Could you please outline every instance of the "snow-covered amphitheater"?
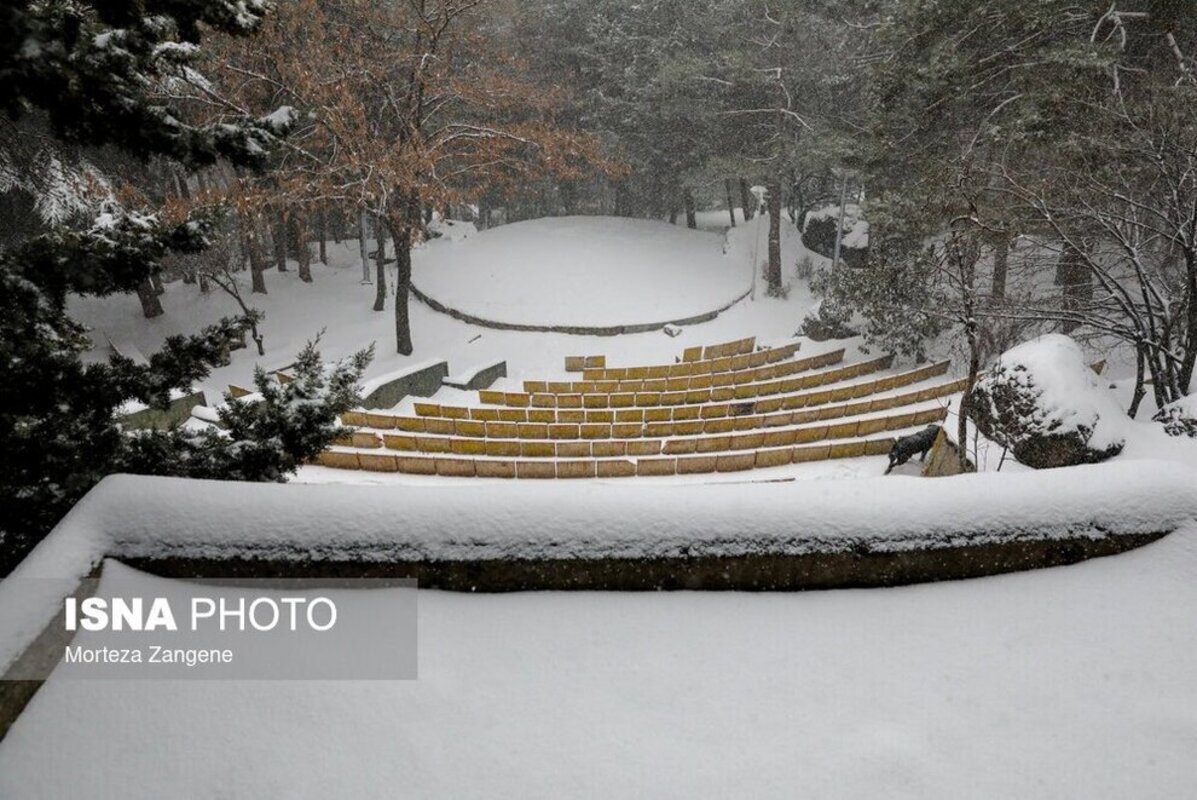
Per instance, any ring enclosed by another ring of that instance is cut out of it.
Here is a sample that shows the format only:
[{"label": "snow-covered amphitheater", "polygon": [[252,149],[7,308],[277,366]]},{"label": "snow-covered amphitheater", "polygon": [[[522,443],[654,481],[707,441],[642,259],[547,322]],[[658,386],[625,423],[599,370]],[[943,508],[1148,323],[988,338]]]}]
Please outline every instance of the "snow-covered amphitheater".
[{"label": "snow-covered amphitheater", "polygon": [[[419,579],[418,679],[402,681],[83,681],[58,676],[0,684],[0,797],[117,797],[134,773],[139,797],[178,797],[182,785],[214,797],[561,797],[586,796],[1099,797],[1184,796],[1190,787],[1197,650],[1189,633],[1197,600],[1197,460],[1143,428],[1110,463],[1038,472],[1019,465],[951,475],[961,377],[947,355],[919,364],[868,351],[859,339],[816,342],[795,334],[814,301],[794,267],[806,254],[796,236],[783,241],[789,296],[766,297],[758,274],[764,232],[759,220],[728,231],[691,231],[657,222],[578,217],[520,223],[482,232],[450,227],[416,254],[411,309],[415,356],[389,355],[391,315],[370,313],[352,242],[335,247],[310,288],[284,273],[262,298],[269,356],[242,351],[208,379],[186,425],[211,425],[224,392],[247,394],[255,365],[286,382],[288,352],[321,329],[325,357],[339,359],[374,340],[380,350],[341,438],[287,484],[247,484],[114,475],[99,484],[0,587],[0,664],[27,668],[42,657],[63,596],[90,574],[115,591],[151,593],[189,580],[224,577],[413,578]],[[215,301],[169,286],[160,322],[133,326],[127,298],[81,303],[72,311],[110,339],[150,353],[167,334],[221,316]],[[931,453],[885,474],[892,441],[935,423],[945,428]],[[387,594],[362,591],[362,602],[385,614]],[[986,468],[1002,457],[981,447],[969,453]],[[186,741],[189,759],[159,758]]]}]

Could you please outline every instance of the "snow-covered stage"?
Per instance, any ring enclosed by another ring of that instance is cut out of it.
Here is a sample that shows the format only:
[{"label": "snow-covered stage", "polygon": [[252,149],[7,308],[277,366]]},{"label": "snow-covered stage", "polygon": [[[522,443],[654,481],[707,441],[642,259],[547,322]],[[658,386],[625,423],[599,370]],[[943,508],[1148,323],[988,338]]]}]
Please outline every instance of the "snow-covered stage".
[{"label": "snow-covered stage", "polygon": [[650,329],[672,322],[688,323],[709,319],[748,294],[752,285],[751,260],[725,253],[725,237],[716,233],[699,232],[661,222],[600,217],[573,217],[526,221],[486,231],[431,249],[413,265],[413,286],[418,296],[437,308],[479,325],[586,333],[609,328]]}]

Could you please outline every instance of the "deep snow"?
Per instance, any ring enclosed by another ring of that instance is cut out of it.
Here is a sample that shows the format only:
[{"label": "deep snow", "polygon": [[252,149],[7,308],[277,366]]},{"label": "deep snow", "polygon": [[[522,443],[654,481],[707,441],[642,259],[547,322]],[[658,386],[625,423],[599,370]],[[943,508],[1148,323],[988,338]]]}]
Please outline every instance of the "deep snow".
[{"label": "deep snow", "polygon": [[[881,551],[1038,537],[1098,536],[1168,531],[1197,517],[1197,471],[1172,463],[1130,460],[1065,470],[969,475],[933,480],[892,477],[844,481],[659,485],[646,482],[519,482],[499,485],[457,481],[453,486],[315,486],[204,481],[134,476],[110,476],[78,504],[12,574],[22,578],[81,579],[104,556],[250,557],[341,560],[648,557],[839,551],[862,545]],[[27,585],[0,583],[0,669],[19,653],[48,620],[61,596],[31,593]]]},{"label": "deep snow", "polygon": [[1184,798],[1192,795],[1197,734],[1197,580],[1197,525],[1138,550],[1073,566],[984,579],[892,589],[791,594],[687,593],[537,593],[484,596],[420,592],[419,680],[388,682],[93,682],[50,679],[0,745],[0,796],[13,799],[150,797],[427,798],[697,797],[944,798]]}]

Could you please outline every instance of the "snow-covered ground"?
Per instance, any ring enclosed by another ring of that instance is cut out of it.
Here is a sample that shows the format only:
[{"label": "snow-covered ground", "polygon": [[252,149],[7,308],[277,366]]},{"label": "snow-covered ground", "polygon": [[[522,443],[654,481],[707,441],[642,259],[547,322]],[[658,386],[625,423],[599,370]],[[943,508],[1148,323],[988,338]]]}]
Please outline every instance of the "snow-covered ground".
[{"label": "snow-covered ground", "polygon": [[[321,351],[328,359],[342,358],[375,341],[376,357],[365,377],[372,377],[434,358],[449,360],[450,372],[505,358],[510,377],[529,380],[563,375],[564,356],[606,354],[610,364],[671,363],[685,347],[717,343],[755,334],[762,343],[775,343],[792,337],[813,302],[805,286],[793,276],[801,244],[792,225],[785,235],[785,279],[795,287],[786,300],[766,298],[762,289],[708,323],[685,327],[676,339],[659,332],[609,337],[495,330],[470,325],[434,311],[413,298],[410,303],[414,354],[405,357],[394,352],[393,296],[388,298],[385,312],[373,312],[374,285],[362,285],[357,240],[329,245],[329,267],[313,264],[313,284],[300,283],[294,264],[286,274],[270,270],[266,275],[268,295],[246,295],[248,303],[266,313],[263,331],[268,355],[260,357],[249,349],[234,352],[231,365],[216,370],[202,385],[214,403],[228,384],[246,385],[256,363],[270,370],[288,364],[302,345],[322,331]],[[618,270],[631,248],[618,245],[613,229],[625,230],[627,241],[645,243],[648,229],[679,246],[652,248],[659,261],[636,260],[651,274],[638,279],[669,287],[669,296],[653,297],[642,291],[628,291],[625,300],[643,309],[674,301],[699,308],[708,302],[694,299],[705,288],[694,280],[695,269],[731,282],[724,303],[750,288],[749,266],[766,258],[765,230],[759,217],[749,225],[735,228],[725,240],[712,233],[636,219],[606,219],[594,225],[605,229],[602,248],[578,236],[575,245],[592,250],[591,260],[607,270]],[[163,316],[145,321],[135,295],[71,300],[70,313],[92,328],[98,354],[107,355],[107,339],[131,343],[144,353],[152,353],[169,334],[190,332],[221,317],[240,313],[234,301],[217,290],[203,296],[195,286],[175,282],[166,285]],[[578,230],[568,218],[505,226],[463,238],[457,235],[432,240],[414,253],[415,282],[420,286],[427,262],[448,263],[453,253],[482,244],[491,237],[508,238],[507,230],[540,233],[557,228]],[[529,285],[539,304],[566,319],[582,319],[592,301],[584,292],[562,291],[560,282],[548,288]],[[532,236],[522,245],[530,252],[549,252]],[[556,262],[529,266],[540,272],[561,266]],[[481,297],[487,290],[486,285],[474,287]],[[695,253],[702,255],[701,263],[692,263]],[[604,262],[594,261],[604,254],[611,256]]]},{"label": "snow-covered ground", "polygon": [[[527,269],[543,275],[560,266],[561,251],[571,242],[588,256],[594,272],[619,271],[637,243],[654,253],[653,260],[634,260],[655,277],[643,279],[681,288],[670,295],[691,302],[695,291],[693,253],[704,253],[715,274],[746,282],[748,266],[756,264],[756,292],[709,322],[685,327],[676,339],[659,332],[607,337],[497,330],[470,325],[434,311],[413,298],[410,305],[415,352],[407,357],[393,352],[393,297],[383,313],[371,311],[375,287],[362,284],[356,240],[329,246],[330,266],[313,265],[314,284],[301,284],[296,271],[267,273],[268,295],[248,295],[251,305],[265,311],[266,356],[259,357],[249,349],[235,352],[231,365],[217,369],[202,385],[213,405],[229,384],[248,385],[255,363],[272,370],[288,363],[304,342],[322,331],[321,350],[328,359],[341,358],[374,341],[377,355],[366,375],[367,380],[434,359],[447,359],[451,373],[496,360],[506,360],[509,377],[499,385],[517,387],[525,379],[565,379],[564,356],[604,354],[612,366],[672,362],[686,346],[715,344],[755,334],[760,343],[774,344],[791,339],[815,304],[806,282],[795,275],[799,261],[808,257],[820,264],[825,260],[803,248],[796,226],[782,224],[783,279],[790,290],[785,298],[768,298],[763,291],[760,266],[766,255],[767,216],[716,234],[728,222],[725,211],[699,214],[700,232],[660,222],[618,218],[563,218],[520,223],[477,233],[466,223],[455,224],[413,254],[417,280],[437,272],[430,265],[452,265],[454,253],[471,252],[472,269],[485,269],[485,242],[503,241],[497,252],[540,254],[551,262],[530,261]],[[152,353],[168,334],[193,331],[201,325],[238,312],[234,301],[217,291],[203,296],[195,286],[172,282],[162,300],[167,314],[154,320],[142,319],[137,299],[132,295],[72,302],[71,312],[92,328],[98,355],[106,351],[106,338]],[[633,479],[660,482],[735,482],[789,478],[845,479],[878,475],[886,469],[884,456],[801,464],[739,474]],[[1130,422],[1123,458],[1166,459],[1197,466],[1197,445],[1165,436],[1150,420],[1151,404],[1147,402],[1138,422]],[[313,483],[436,484],[454,479],[302,467],[296,480]],[[582,319],[591,301],[584,292],[548,291],[545,286],[530,283],[526,292],[567,318]],[[804,343],[802,357],[847,344],[847,362],[862,357],[857,339],[842,343]],[[466,406],[476,401],[476,394],[443,388],[436,400]],[[995,451],[976,455],[991,468],[1019,469]],[[1112,377],[1120,400],[1130,395],[1124,382]],[[655,238],[680,245],[678,249],[650,244]],[[644,296],[634,301],[645,309],[653,307]],[[410,413],[411,400],[400,405],[399,413]],[[485,297],[488,285],[470,287]],[[955,414],[945,424],[955,431]]]},{"label": "snow-covered ground", "polygon": [[1197,526],[1192,525],[1140,550],[1068,567],[977,580],[894,589],[793,594],[684,593],[538,593],[482,596],[423,591],[419,600],[419,680],[388,682],[113,682],[49,680],[0,745],[0,796],[7,798],[365,798],[814,797],[827,798],[1191,798],[1197,737]]},{"label": "snow-covered ground", "polygon": [[443,305],[480,319],[515,324],[597,327],[664,322],[697,316],[725,307],[745,294],[753,282],[749,263],[737,253],[725,257],[723,234],[700,232],[658,221],[575,216],[519,222],[427,249],[413,266],[413,285]]},{"label": "snow-covered ground", "polygon": [[[928,481],[903,477],[760,484],[759,478],[880,476],[885,458],[793,466],[793,472],[717,476],[721,486],[679,479],[504,485],[303,468],[299,481],[380,483],[388,486],[245,485],[123,477],[106,480],[27,560],[18,574],[77,578],[107,555],[353,553],[360,557],[508,557],[534,552],[590,557],[817,548],[845,547],[863,538],[884,550],[1002,535],[1084,535],[1180,529],[1142,549],[1065,568],[900,589],[789,594],[690,593],[465,595],[421,592],[419,680],[406,682],[88,682],[51,677],[0,744],[0,797],[627,797],[1183,798],[1192,795],[1197,718],[1197,447],[1142,421],[1126,423],[1127,448],[1109,464],[1035,473],[1016,469]],[[767,344],[790,338],[813,303],[794,270],[804,251],[784,225],[786,300],[756,295],[674,339],[659,333],[609,338],[499,331],[468,326],[412,301],[414,355],[392,355],[392,314],[370,312],[374,287],[360,285],[355,243],[331,248],[332,263],[303,286],[294,273],[267,275],[271,294],[251,300],[266,312],[267,357],[242,351],[204,385],[209,391],[247,382],[254,362],[277,368],[323,326],[323,352],[334,359],[376,340],[380,351],[368,379],[436,357],[449,360],[451,372],[504,357],[511,381],[560,377],[564,355],[606,354],[611,365],[671,362],[685,347],[754,335]],[[71,310],[109,337],[151,352],[164,337],[236,310],[229,299],[175,283],[163,298],[168,315],[146,323],[133,297],[76,303]],[[59,597],[23,595],[0,583],[0,664],[20,651],[54,611]],[[760,219],[730,231],[719,260],[748,269],[764,257]],[[417,253],[417,285],[431,264],[502,230],[435,241]],[[687,245],[655,259],[676,284],[688,273]],[[545,292],[542,304],[582,312],[585,296]],[[662,235],[705,249],[715,236],[678,227]],[[469,403],[468,394],[444,389],[440,401]],[[547,254],[555,248],[537,238],[519,245]],[[991,470],[1001,455],[988,451],[981,460]],[[653,222],[607,221],[628,230]]]}]

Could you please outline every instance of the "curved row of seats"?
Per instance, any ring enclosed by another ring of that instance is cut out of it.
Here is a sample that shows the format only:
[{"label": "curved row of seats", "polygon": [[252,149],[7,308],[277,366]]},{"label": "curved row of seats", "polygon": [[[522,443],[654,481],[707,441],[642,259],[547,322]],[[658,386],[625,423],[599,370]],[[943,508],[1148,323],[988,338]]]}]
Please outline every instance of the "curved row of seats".
[{"label": "curved row of seats", "polygon": [[[888,437],[824,442],[807,445],[689,455],[634,458],[540,459],[439,456],[406,456],[387,453],[370,453],[332,450],[322,453],[316,461],[320,465],[337,468],[455,477],[538,478],[600,478],[729,472],[824,460],[887,454],[894,438]],[[941,421],[947,413],[943,408],[933,421]]]},{"label": "curved row of seats", "polygon": [[884,431],[898,430],[927,424],[940,418],[944,407],[937,405],[886,416],[864,416],[845,418],[841,421],[813,425],[735,430],[727,427],[711,430],[711,421],[691,423],[660,423],[666,430],[652,432],[648,425],[637,428],[632,437],[622,437],[608,425],[604,431],[578,433],[585,426],[571,425],[550,426],[525,423],[507,437],[485,438],[471,435],[445,436],[357,431],[338,441],[339,446],[407,452],[514,457],[595,457],[673,455],[756,449],[810,443],[825,440],[863,437]]},{"label": "curved row of seats", "polygon": [[[753,353],[692,362],[679,362],[675,364],[621,368],[584,369],[581,382],[595,382],[673,379],[725,374],[760,368],[782,362],[790,358],[800,350],[800,342],[785,345]],[[524,386],[541,385],[555,386],[564,383],[579,383],[578,381],[556,382],[526,381]],[[525,388],[526,391],[555,391],[550,388]],[[562,389],[562,391],[577,391],[572,389]]]},{"label": "curved row of seats", "polygon": [[936,400],[964,390],[964,381],[958,380],[926,387],[909,393],[871,398],[859,402],[830,404],[803,409],[766,414],[727,415],[651,421],[539,422],[480,421],[434,417],[424,418],[392,418],[384,421],[400,423],[362,432],[353,446],[376,446],[368,443],[396,428],[407,435],[427,434],[466,438],[562,440],[577,439],[602,439],[663,438],[773,429],[872,414]]},{"label": "curved row of seats", "polygon": [[[458,423],[520,423],[608,425],[679,422],[736,418],[733,428],[779,426],[884,410],[946,396],[962,390],[963,382],[955,381],[896,395],[874,396],[944,375],[949,362],[941,362],[878,379],[831,388],[739,402],[621,409],[507,408],[468,407],[421,403],[414,404],[417,417],[363,412],[350,412],[342,416],[344,424],[385,430],[398,429],[406,432],[466,435],[478,435],[487,429]],[[860,398],[870,398],[856,403],[847,402]]]},{"label": "curved row of seats", "polygon": [[879,358],[846,366],[782,379],[683,391],[670,391],[574,394],[511,392],[488,390],[479,391],[480,402],[484,404],[516,407],[573,408],[619,408],[684,405],[739,400],[789,393],[824,385],[836,383],[887,369],[892,365],[893,356],[884,356]]},{"label": "curved row of seats", "polygon": [[610,378],[666,377],[664,370],[674,370],[671,376],[698,374],[703,371],[719,371],[705,363],[733,357],[752,355],[751,366],[758,366],[788,357],[798,350],[799,343],[794,342],[776,347],[756,347],[756,337],[749,337],[714,345],[686,348],[675,364],[622,368],[606,368],[606,358],[602,355],[565,357],[565,372],[584,372],[584,380],[602,380]]},{"label": "curved row of seats", "polygon": [[549,381],[524,381],[524,393],[539,394],[620,393],[682,391],[760,382],[781,378],[842,362],[846,351],[842,349],[804,359],[789,361],[780,360],[775,363],[721,371],[705,372],[679,376],[650,376],[617,380]]},{"label": "curved row of seats", "polygon": [[[844,349],[797,360],[798,343],[753,352],[754,338],[704,348],[689,348],[679,364],[651,367],[606,368],[604,357],[589,357],[584,381],[525,381],[524,392],[479,391],[480,406],[468,407],[416,401],[413,416],[353,411],[342,416],[344,424],[358,427],[317,459],[326,466],[424,475],[547,478],[615,477],[728,471],[887,452],[895,434],[912,431],[946,417],[945,397],[963,390],[963,380],[921,385],[947,373],[946,361],[867,380],[858,380],[892,366],[892,355],[841,366]],[[668,374],[682,363],[688,365],[689,374]]]}]

